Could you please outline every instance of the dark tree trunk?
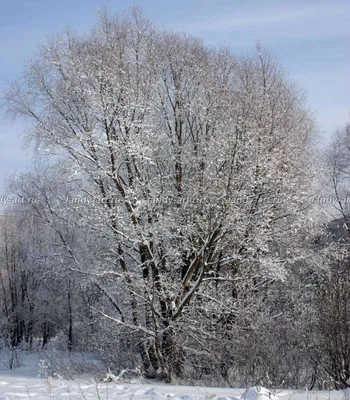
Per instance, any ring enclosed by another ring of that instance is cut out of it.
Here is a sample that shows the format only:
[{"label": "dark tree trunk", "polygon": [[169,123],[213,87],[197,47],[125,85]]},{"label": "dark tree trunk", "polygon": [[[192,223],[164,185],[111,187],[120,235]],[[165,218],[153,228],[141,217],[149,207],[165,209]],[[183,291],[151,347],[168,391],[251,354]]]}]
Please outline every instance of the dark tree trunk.
[{"label": "dark tree trunk", "polygon": [[44,349],[47,345],[49,337],[48,330],[47,322],[45,321],[43,324],[43,341],[42,348]]},{"label": "dark tree trunk", "polygon": [[73,318],[72,311],[71,292],[71,286],[69,281],[68,286],[68,317],[69,321],[68,336],[68,348],[69,352],[71,352],[73,348]]},{"label": "dark tree trunk", "polygon": [[162,353],[164,358],[165,370],[165,376],[162,378],[168,382],[172,381],[171,380],[171,376],[174,375],[181,377],[183,376],[184,352],[179,343],[177,342],[174,327],[168,326],[165,330],[163,335],[162,348]]}]

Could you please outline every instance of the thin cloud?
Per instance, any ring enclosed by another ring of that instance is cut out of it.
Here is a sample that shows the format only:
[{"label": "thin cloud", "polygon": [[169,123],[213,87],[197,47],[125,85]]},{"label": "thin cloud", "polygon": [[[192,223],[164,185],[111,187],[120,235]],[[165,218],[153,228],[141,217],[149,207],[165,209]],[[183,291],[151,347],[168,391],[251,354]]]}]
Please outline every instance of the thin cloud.
[{"label": "thin cloud", "polygon": [[[350,4],[316,4],[297,4],[294,6],[283,7],[279,6],[272,8],[265,9],[258,6],[253,10],[251,9],[244,12],[233,10],[230,17],[227,10],[224,15],[202,19],[196,22],[185,22],[180,28],[196,33],[204,32],[209,33],[231,32],[249,30],[259,31],[263,28],[268,30],[277,28],[289,31],[289,36],[297,36],[303,34],[310,35],[313,30],[318,34],[326,35],[324,34],[349,33],[349,26]],[[290,26],[301,26],[300,30],[290,30]],[[343,24],[339,22],[343,20]]]}]

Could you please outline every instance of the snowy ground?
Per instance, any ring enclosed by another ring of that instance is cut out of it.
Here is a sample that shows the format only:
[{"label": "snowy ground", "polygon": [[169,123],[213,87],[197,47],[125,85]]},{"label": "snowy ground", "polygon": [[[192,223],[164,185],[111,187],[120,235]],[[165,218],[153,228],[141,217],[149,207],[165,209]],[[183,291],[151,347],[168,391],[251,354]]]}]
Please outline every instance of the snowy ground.
[{"label": "snowy ground", "polygon": [[186,386],[176,386],[138,382],[132,383],[97,382],[89,379],[71,380],[48,378],[39,378],[40,352],[25,356],[21,361],[22,367],[10,371],[6,366],[6,360],[0,360],[0,400],[25,399],[33,399],[37,400],[48,399],[92,399],[115,400],[163,400],[167,399],[180,400],[235,400],[239,399],[244,400],[340,400],[348,398],[344,392],[326,391],[303,391],[281,390],[273,391],[263,388],[238,389],[224,388],[213,388]]}]

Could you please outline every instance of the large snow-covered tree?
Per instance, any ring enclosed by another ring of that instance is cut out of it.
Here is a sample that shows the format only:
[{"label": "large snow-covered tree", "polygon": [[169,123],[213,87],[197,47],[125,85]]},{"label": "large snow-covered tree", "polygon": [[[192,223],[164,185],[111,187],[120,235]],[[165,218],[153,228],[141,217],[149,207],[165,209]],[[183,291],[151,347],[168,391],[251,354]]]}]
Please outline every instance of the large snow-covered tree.
[{"label": "large snow-covered tree", "polygon": [[[28,118],[34,124],[30,133],[40,152],[52,155],[66,189],[57,193],[57,199],[44,197],[46,222],[55,228],[69,257],[70,269],[90,276],[102,289],[112,302],[120,302],[111,313],[99,308],[98,312],[138,338],[139,351],[146,371],[153,371],[165,379],[180,371],[185,354],[206,328],[192,323],[206,313],[223,313],[222,303],[231,309],[243,290],[252,290],[267,281],[266,276],[279,275],[298,258],[303,258],[300,243],[306,238],[309,220],[305,201],[312,182],[312,151],[314,127],[301,95],[272,56],[258,44],[252,55],[236,58],[228,50],[206,47],[198,38],[155,30],[138,10],[133,10],[125,17],[113,17],[103,14],[89,36],[68,32],[47,42],[25,71],[23,78],[6,93],[9,112]],[[86,260],[81,247],[72,248],[65,243],[62,231],[71,225],[78,226],[93,246],[86,249]],[[96,200],[89,204],[80,200],[85,197]],[[46,192],[39,188],[36,196],[43,196]]]}]

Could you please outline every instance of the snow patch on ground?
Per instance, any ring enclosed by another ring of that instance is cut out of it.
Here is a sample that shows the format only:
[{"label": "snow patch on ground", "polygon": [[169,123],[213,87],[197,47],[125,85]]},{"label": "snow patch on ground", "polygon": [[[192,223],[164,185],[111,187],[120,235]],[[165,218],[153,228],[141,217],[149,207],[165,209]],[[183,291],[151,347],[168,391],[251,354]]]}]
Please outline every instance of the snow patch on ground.
[{"label": "snow patch on ground", "polygon": [[350,399],[349,393],[342,391],[312,391],[272,390],[262,387],[252,387],[247,389],[217,388],[167,385],[159,383],[144,383],[140,381],[133,383],[95,381],[91,379],[81,379],[69,380],[39,377],[42,354],[38,353],[27,354],[21,360],[21,367],[10,371],[1,358],[2,354],[0,352],[0,400],[26,399],[30,400],[83,399],[120,400],[341,400]]}]

